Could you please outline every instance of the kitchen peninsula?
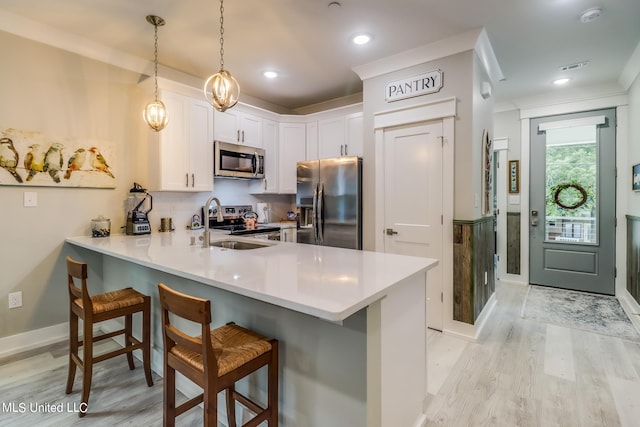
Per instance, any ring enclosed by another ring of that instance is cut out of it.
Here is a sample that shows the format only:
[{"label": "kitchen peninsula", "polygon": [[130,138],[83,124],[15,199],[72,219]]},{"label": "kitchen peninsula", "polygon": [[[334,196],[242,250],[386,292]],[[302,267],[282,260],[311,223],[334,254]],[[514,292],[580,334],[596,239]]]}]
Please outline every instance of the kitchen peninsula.
[{"label": "kitchen peninsula", "polygon": [[[423,412],[426,395],[426,273],[438,262],[431,259],[282,242],[262,241],[263,246],[248,250],[233,250],[215,246],[202,247],[196,235],[187,230],[141,236],[112,235],[106,238],[76,237],[66,239],[76,257],[89,263],[92,292],[106,291],[131,286],[152,297],[152,337],[154,370],[162,375],[161,335],[157,285],[160,281],[180,291],[212,300],[213,327],[232,321],[280,340],[280,420],[282,426],[422,426],[425,420]],[[240,385],[248,388],[260,400],[264,395],[264,378]],[[212,232],[212,241],[229,240],[230,236],[222,232]],[[186,380],[181,387],[185,394],[194,394],[196,390]],[[248,242],[262,242],[247,238],[234,239]]]}]

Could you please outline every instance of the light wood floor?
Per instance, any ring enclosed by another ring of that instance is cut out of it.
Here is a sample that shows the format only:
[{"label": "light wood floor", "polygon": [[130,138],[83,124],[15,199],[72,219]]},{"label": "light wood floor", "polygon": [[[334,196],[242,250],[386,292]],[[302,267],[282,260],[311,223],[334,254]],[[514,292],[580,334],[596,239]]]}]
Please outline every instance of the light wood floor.
[{"label": "light wood floor", "polygon": [[[527,287],[497,283],[497,305],[479,341],[472,343],[430,331],[428,336],[429,378],[428,426],[526,426],[640,426],[640,344],[610,337],[556,326],[521,318],[520,311]],[[88,415],[80,420],[75,413],[30,412],[30,403],[62,405],[64,410],[78,403],[81,375],[77,374],[73,394],[64,395],[67,367],[67,344],[62,343],[0,360],[0,426],[105,426],[109,425],[158,426],[162,424],[162,379],[154,374],[154,386],[148,389],[139,361],[134,371],[129,371],[124,357],[112,359],[96,365]],[[179,425],[202,425],[201,410],[195,409],[179,418]],[[19,403],[27,404],[25,413],[11,412],[7,406],[13,403],[20,412]]]}]

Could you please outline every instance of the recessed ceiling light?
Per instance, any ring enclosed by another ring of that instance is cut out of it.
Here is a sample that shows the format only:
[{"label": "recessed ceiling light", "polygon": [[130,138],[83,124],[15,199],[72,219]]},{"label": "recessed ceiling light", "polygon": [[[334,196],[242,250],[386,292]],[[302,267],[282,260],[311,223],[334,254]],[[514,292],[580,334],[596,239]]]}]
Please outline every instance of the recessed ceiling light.
[{"label": "recessed ceiling light", "polygon": [[362,45],[366,44],[370,42],[371,38],[372,37],[367,34],[358,34],[351,39],[353,43],[358,45]]},{"label": "recessed ceiling light", "polygon": [[278,75],[278,73],[274,71],[265,71],[263,74],[265,78],[273,79],[277,77]]},{"label": "recessed ceiling light", "polygon": [[554,79],[553,83],[558,86],[567,84],[570,80],[570,78],[560,78],[555,80]]},{"label": "recessed ceiling light", "polygon": [[593,21],[599,18],[602,14],[602,8],[598,7],[596,7],[588,9],[580,14],[580,21],[583,23],[588,23]]}]

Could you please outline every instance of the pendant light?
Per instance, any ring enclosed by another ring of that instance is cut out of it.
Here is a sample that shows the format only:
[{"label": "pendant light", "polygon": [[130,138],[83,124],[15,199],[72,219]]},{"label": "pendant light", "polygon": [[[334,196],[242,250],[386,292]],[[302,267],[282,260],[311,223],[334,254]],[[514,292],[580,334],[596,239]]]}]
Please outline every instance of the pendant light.
[{"label": "pendant light", "polygon": [[154,86],[155,100],[147,104],[143,112],[143,117],[146,123],[156,132],[165,128],[168,123],[168,116],[166,108],[163,102],[158,99],[158,85],[157,81],[158,69],[158,26],[164,26],[165,22],[163,18],[153,15],[146,16],[146,21],[154,26],[155,31],[154,46]]},{"label": "pendant light", "polygon": [[224,22],[223,13],[224,11],[223,0],[220,0],[220,70],[216,73],[210,76],[205,83],[204,88],[204,94],[207,101],[213,105],[215,109],[222,112],[236,105],[240,92],[240,88],[236,79],[226,70],[224,70]]}]

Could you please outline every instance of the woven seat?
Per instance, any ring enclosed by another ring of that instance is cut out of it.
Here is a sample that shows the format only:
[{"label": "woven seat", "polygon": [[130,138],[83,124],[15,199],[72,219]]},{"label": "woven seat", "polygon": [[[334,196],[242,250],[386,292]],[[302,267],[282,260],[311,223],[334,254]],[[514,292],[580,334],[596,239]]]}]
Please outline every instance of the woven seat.
[{"label": "woven seat", "polygon": [[[271,427],[278,426],[278,341],[264,336],[234,324],[230,324],[210,330],[211,316],[210,301],[194,297],[174,291],[162,283],[158,285],[162,312],[164,351],[164,405],[163,418],[165,426],[174,426],[176,417],[200,403],[204,403],[204,426],[217,426],[217,394],[224,389],[226,394],[228,426],[236,427],[235,412],[235,401],[257,414],[254,418],[247,422],[243,426],[256,426],[264,421]],[[268,388],[266,409],[235,390],[236,382],[263,367],[268,367]],[[203,393],[178,406],[175,402],[175,374],[176,370],[204,389]],[[192,336],[177,328],[170,320],[170,314],[200,324],[200,335]]]},{"label": "woven seat", "polygon": [[[84,416],[87,410],[92,378],[93,364],[119,355],[126,354],[130,370],[135,368],[132,351],[142,349],[144,369],[147,385],[152,386],[150,354],[150,297],[128,288],[91,296],[87,288],[87,264],[79,262],[67,257],[68,288],[70,301],[69,368],[66,390],[67,394],[71,393],[75,377],[76,367],[80,369],[83,375],[82,395],[79,416]],[[95,356],[93,354],[93,343],[102,340],[124,335],[125,347]],[[124,317],[124,328],[116,331],[94,336],[94,324],[119,317]],[[133,313],[142,313],[142,339],[138,340],[132,333]],[[83,319],[83,341],[78,338],[78,319]],[[79,355],[79,347],[82,347],[82,359]],[[80,286],[76,286],[74,280],[80,281]]]}]

